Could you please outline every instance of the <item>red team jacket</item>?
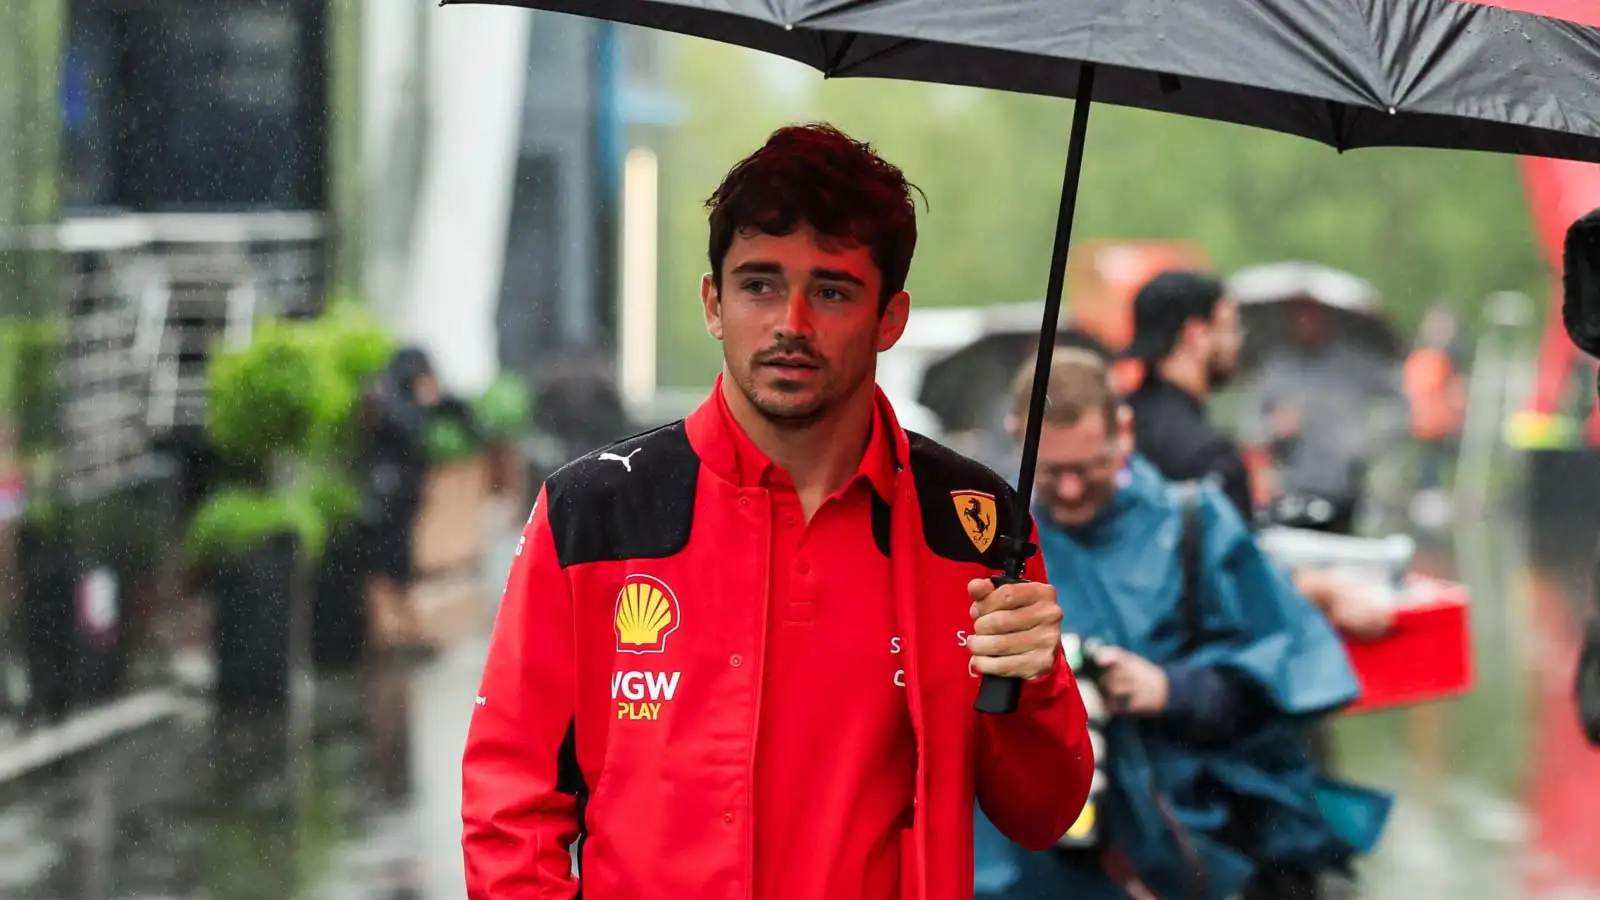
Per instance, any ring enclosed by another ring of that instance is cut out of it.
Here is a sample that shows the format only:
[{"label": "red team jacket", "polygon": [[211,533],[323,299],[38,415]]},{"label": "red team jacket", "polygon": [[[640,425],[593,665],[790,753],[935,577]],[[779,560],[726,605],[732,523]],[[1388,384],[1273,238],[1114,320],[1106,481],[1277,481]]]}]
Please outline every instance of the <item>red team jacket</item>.
[{"label": "red team jacket", "polygon": [[[688,418],[575,460],[545,481],[524,532],[496,622],[463,760],[463,843],[470,900],[569,900],[580,895],[568,850],[576,842],[585,900],[745,900],[751,891],[750,775],[760,665],[730,666],[729,648],[762,646],[759,610],[768,593],[766,518],[747,514],[764,491],[740,486],[706,465],[695,448],[713,400]],[[1015,715],[983,716],[973,710],[978,685],[964,645],[972,626],[966,583],[999,572],[994,533],[970,534],[959,513],[976,498],[994,523],[1009,517],[1012,493],[1002,477],[925,438],[903,431],[889,414],[897,459],[903,463],[892,505],[875,500],[873,534],[893,566],[898,621],[906,646],[906,693],[918,751],[914,823],[904,848],[903,900],[971,900],[973,888],[973,798],[998,828],[1025,847],[1051,846],[1077,818],[1094,771],[1082,702],[1064,659],[1049,676],[1024,685],[1022,706]],[[1043,566],[1035,556],[1028,577],[1043,581]],[[848,698],[818,697],[818,703],[848,702]]]}]

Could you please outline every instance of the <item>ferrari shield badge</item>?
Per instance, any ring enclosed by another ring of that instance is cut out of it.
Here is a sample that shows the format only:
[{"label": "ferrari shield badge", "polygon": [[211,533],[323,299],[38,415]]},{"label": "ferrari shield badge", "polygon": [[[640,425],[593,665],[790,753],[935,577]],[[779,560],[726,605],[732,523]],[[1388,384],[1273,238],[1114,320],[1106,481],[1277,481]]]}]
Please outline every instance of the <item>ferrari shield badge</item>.
[{"label": "ferrari shield badge", "polygon": [[991,494],[975,491],[953,491],[951,495],[961,526],[971,542],[980,553],[987,552],[994,539],[997,519],[995,498]]}]

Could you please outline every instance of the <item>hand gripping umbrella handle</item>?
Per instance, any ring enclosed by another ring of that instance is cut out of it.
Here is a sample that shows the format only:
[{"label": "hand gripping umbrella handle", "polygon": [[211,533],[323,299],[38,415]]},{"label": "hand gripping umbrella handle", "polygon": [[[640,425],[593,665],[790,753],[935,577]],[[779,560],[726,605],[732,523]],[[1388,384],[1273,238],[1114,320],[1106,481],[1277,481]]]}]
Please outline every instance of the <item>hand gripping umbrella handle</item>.
[{"label": "hand gripping umbrella handle", "polygon": [[[978,712],[990,714],[1005,714],[1015,712],[1019,704],[1022,685],[1022,680],[1018,678],[984,674],[981,678],[978,696],[975,706]],[[1023,579],[1008,574],[991,577],[991,582],[998,588],[1004,585],[1022,583]]]}]

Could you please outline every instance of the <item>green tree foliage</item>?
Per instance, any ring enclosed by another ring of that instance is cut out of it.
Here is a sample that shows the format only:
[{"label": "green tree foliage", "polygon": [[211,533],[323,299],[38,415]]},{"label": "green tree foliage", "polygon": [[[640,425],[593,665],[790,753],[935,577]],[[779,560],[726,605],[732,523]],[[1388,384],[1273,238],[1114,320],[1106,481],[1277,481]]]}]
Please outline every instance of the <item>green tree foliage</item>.
[{"label": "green tree foliage", "polygon": [[[1379,286],[1397,326],[1408,331],[1428,304],[1448,300],[1474,325],[1482,298],[1496,290],[1520,290],[1543,299],[1550,279],[1536,253],[1522,184],[1513,157],[1437,150],[1369,149],[1342,154],[1316,142],[1255,129],[1103,105],[1093,110],[1074,238],[1189,238],[1202,242],[1220,271],[1288,258],[1312,259],[1363,274]],[[721,355],[706,335],[696,299],[699,277],[707,269],[703,201],[726,169],[783,123],[823,118],[874,144],[928,194],[909,288],[920,305],[962,305],[1036,299],[1044,292],[1071,114],[1070,101],[924,84],[864,79],[827,81],[808,71],[723,44],[669,37],[675,84],[690,108],[690,119],[674,135],[663,156],[661,378],[664,384],[703,385],[715,373]]]},{"label": "green tree foliage", "polygon": [[0,248],[0,305],[9,313],[36,315],[55,309],[59,287],[59,273],[50,241],[40,241],[59,216],[59,159],[60,133],[58,89],[66,5],[60,0],[31,0],[0,4]]}]

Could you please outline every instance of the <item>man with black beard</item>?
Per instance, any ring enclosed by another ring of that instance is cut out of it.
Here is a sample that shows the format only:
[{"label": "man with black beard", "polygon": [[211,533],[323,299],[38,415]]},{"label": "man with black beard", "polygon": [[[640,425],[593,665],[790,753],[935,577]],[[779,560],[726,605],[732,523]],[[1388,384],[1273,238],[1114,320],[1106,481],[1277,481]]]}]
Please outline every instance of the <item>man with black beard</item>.
[{"label": "man with black beard", "polygon": [[1210,275],[1192,271],[1168,271],[1156,276],[1137,293],[1133,306],[1134,338],[1123,356],[1141,361],[1145,370],[1141,386],[1124,399],[1134,415],[1135,443],[1141,452],[1168,480],[1185,481],[1212,476],[1247,523],[1254,521],[1248,471],[1236,444],[1206,420],[1206,406],[1212,391],[1225,385],[1236,369],[1242,338],[1237,303],[1226,295],[1222,281]]},{"label": "man with black beard", "polygon": [[[1249,474],[1236,443],[1207,420],[1206,407],[1212,392],[1224,386],[1236,371],[1243,335],[1237,303],[1227,295],[1222,280],[1203,272],[1175,270],[1159,274],[1138,291],[1133,304],[1134,337],[1122,356],[1139,360],[1145,369],[1141,385],[1124,399],[1133,412],[1134,441],[1140,452],[1167,479],[1178,483],[1212,477],[1248,524],[1255,521]],[[1338,630],[1359,640],[1382,636],[1392,624],[1392,611],[1368,591],[1329,572],[1302,570],[1294,572],[1295,587],[1320,608]]]}]

